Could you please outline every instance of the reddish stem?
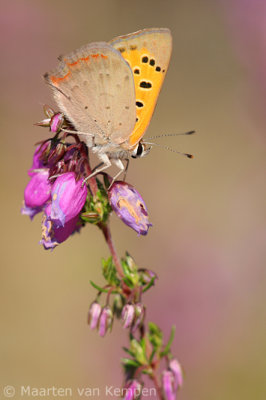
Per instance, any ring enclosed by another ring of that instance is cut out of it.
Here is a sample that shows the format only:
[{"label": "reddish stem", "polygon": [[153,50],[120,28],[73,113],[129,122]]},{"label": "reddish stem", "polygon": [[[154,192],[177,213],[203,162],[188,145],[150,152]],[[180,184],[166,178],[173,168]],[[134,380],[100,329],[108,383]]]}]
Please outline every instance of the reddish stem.
[{"label": "reddish stem", "polygon": [[112,240],[110,229],[108,224],[98,223],[99,228],[102,230],[104,236],[108,246],[111,254],[119,276],[121,277],[119,278],[124,278],[124,274],[122,266],[120,260],[119,256],[118,256]]},{"label": "reddish stem", "polygon": [[149,377],[153,380],[155,388],[157,393],[158,399],[163,400],[164,400],[164,397],[163,397],[160,385],[158,381],[158,378],[156,374],[155,373]]}]

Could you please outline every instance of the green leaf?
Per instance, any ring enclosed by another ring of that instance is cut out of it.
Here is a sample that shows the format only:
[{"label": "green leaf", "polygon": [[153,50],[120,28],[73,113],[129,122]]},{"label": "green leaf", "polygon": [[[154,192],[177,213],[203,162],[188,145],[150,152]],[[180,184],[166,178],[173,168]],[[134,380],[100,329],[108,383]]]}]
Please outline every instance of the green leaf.
[{"label": "green leaf", "polygon": [[150,287],[154,285],[154,280],[155,282],[156,277],[153,277],[149,283],[148,285],[147,283],[147,286],[143,288],[142,293],[145,293],[148,289],[149,291]]},{"label": "green leaf", "polygon": [[136,339],[132,339],[130,343],[130,351],[136,360],[142,365],[143,365],[147,364],[147,360],[146,358],[145,351],[143,348],[143,344],[138,342]]},{"label": "green leaf", "polygon": [[163,350],[160,354],[160,357],[162,357],[168,354],[170,351],[171,346],[174,339],[176,329],[177,328],[173,325],[171,329],[171,332],[170,337],[168,341],[168,342]]},{"label": "green leaf", "polygon": [[106,260],[102,259],[102,269],[104,278],[105,278],[109,285],[118,287],[119,285],[120,287],[120,281],[117,276],[117,273],[116,268],[112,261],[112,257],[110,257]]},{"label": "green leaf", "polygon": [[[92,281],[90,281],[90,284],[96,289],[100,292],[107,293],[111,290],[109,289],[102,288],[96,284]],[[113,289],[112,294],[117,294],[120,292],[116,290],[114,290]]]},{"label": "green leaf", "polygon": [[141,366],[140,365],[140,363],[134,360],[126,358],[122,358],[121,361],[124,366],[137,367]]},{"label": "green leaf", "polygon": [[149,334],[148,332],[148,337],[150,342],[153,346],[156,351],[158,352],[162,345],[162,332],[159,327],[155,324],[151,322],[149,322],[148,324]]}]

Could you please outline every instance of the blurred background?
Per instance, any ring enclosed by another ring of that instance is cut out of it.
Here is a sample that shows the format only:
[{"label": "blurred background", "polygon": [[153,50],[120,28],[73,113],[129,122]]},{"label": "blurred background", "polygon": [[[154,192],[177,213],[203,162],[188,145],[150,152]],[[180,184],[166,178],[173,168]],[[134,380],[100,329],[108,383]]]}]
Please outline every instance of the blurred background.
[{"label": "blurred background", "polygon": [[264,1],[232,0],[135,0],[131,2],[119,0],[56,0],[1,1],[0,29],[1,57],[1,194],[2,211],[0,308],[1,313],[1,385],[44,387],[91,387],[120,386],[122,379],[119,360],[122,355],[121,345],[127,345],[127,334],[116,321],[112,334],[103,339],[89,329],[86,322],[88,308],[95,295],[88,280],[102,284],[100,260],[109,254],[101,233],[93,226],[87,227],[51,252],[45,252],[38,243],[41,232],[41,215],[36,216],[33,222],[20,214],[24,188],[28,181],[27,170],[31,164],[34,144],[48,135],[49,131],[32,125],[43,118],[42,104],[54,105],[51,93],[41,76],[57,64],[57,56],[92,41],[107,41],[116,36],[149,27],[169,27],[173,35],[173,53],[168,73],[147,136],[196,129],[195,136],[160,139],[162,143],[178,150],[193,153],[196,159],[190,160],[155,147],[148,157],[131,162],[126,180],[136,187],[145,199],[153,226],[146,237],[139,237],[113,214],[111,222],[114,240],[121,256],[127,249],[139,266],[152,268],[160,276],[157,284],[145,297],[149,319],[162,326],[166,339],[173,323],[177,328],[173,351],[183,365],[186,375],[184,389],[177,395],[181,400],[246,399],[266,400],[266,320],[265,316],[266,286],[265,260],[266,218],[265,212],[266,42],[266,5]]}]

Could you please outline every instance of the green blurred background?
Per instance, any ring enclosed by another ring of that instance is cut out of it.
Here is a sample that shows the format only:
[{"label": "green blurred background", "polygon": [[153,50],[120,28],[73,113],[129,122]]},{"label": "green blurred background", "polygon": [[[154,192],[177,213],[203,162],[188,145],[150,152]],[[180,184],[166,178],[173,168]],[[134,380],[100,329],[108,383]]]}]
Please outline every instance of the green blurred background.
[{"label": "green blurred background", "polygon": [[181,400],[246,399],[266,400],[266,329],[265,306],[266,295],[265,252],[265,190],[266,22],[266,5],[264,1],[230,0],[123,1],[119,0],[55,0],[1,1],[1,130],[2,134],[1,169],[2,236],[1,241],[1,385],[48,387],[91,387],[120,386],[122,379],[119,360],[122,355],[121,345],[127,345],[127,334],[116,321],[112,334],[103,339],[89,329],[86,322],[89,305],[96,294],[89,284],[90,278],[101,285],[100,259],[109,255],[100,231],[91,225],[51,252],[45,252],[39,244],[41,216],[37,216],[33,222],[20,214],[24,188],[28,181],[27,170],[30,166],[35,143],[48,135],[48,131],[32,125],[43,117],[42,104],[53,104],[51,93],[40,76],[57,65],[56,57],[90,41],[102,41],[146,27],[169,27],[173,34],[173,55],[157,108],[148,131],[148,136],[196,129],[196,136],[160,139],[162,143],[179,150],[193,153],[196,159],[190,160],[155,147],[149,157],[131,162],[127,180],[137,188],[145,199],[153,225],[147,237],[139,237],[114,215],[111,222],[114,240],[121,256],[127,249],[140,266],[151,268],[159,274],[159,282],[145,297],[149,319],[160,325],[167,336],[173,323],[177,328],[173,350],[186,371],[185,386],[178,396]]}]

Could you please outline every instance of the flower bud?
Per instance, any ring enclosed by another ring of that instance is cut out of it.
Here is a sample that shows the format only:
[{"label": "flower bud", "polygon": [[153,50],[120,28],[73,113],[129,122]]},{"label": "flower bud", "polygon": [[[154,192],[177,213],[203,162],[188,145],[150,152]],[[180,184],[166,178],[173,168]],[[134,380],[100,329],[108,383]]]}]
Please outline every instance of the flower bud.
[{"label": "flower bud", "polygon": [[97,327],[102,308],[98,302],[96,301],[92,303],[89,310],[88,322],[90,326],[91,329],[95,329]]},{"label": "flower bud", "polygon": [[57,178],[52,187],[51,195],[52,197],[52,201],[51,208],[46,211],[51,213],[46,215],[53,221],[56,226],[64,226],[64,224],[71,220],[79,214],[83,207],[85,203],[87,195],[87,189],[86,185],[83,185],[83,180],[76,181],[74,172],[69,172],[61,175]]},{"label": "flower bud", "polygon": [[135,380],[128,381],[123,389],[122,388],[123,398],[125,400],[135,400],[140,399],[141,395],[142,387],[141,383],[134,379]]},{"label": "flower bud", "polygon": [[109,306],[105,306],[102,310],[99,321],[98,328],[99,335],[102,337],[104,337],[107,331],[110,330],[111,330],[113,319],[113,314],[111,309]]},{"label": "flower bud", "polygon": [[169,363],[169,368],[173,374],[174,378],[174,390],[176,390],[183,385],[183,376],[181,366],[179,362],[175,359],[172,359]]},{"label": "flower bud", "polygon": [[141,303],[137,303],[135,306],[135,315],[134,322],[132,328],[132,332],[135,332],[142,323],[145,315],[145,308],[143,304]]},{"label": "flower bud", "polygon": [[142,268],[143,269],[139,269],[138,271],[140,274],[142,280],[144,284],[148,284],[150,283],[152,279],[158,279],[158,277],[156,273],[151,270]]},{"label": "flower bud", "polygon": [[116,181],[111,187],[108,192],[109,203],[114,211],[122,221],[133,229],[139,234],[146,235],[150,226],[152,225],[148,220],[148,215],[146,206],[141,196],[133,186],[124,182],[120,181]]},{"label": "flower bud", "polygon": [[135,317],[135,309],[134,305],[130,304],[126,304],[123,308],[121,316],[123,327],[124,329],[131,327],[132,324]]},{"label": "flower bud", "polygon": [[61,129],[64,122],[64,115],[61,113],[55,113],[51,118],[50,124],[50,128],[51,132],[56,133],[60,132]]},{"label": "flower bud", "polygon": [[34,174],[40,172],[37,170],[47,168],[47,166],[44,162],[43,160],[43,156],[44,152],[46,152],[49,147],[50,149],[50,142],[46,142],[36,147],[36,148],[34,152],[32,165],[30,169],[28,170],[28,174],[29,176],[33,176]]},{"label": "flower bud", "polygon": [[174,377],[171,371],[167,370],[164,370],[162,374],[162,386],[164,394],[164,398],[167,400],[175,400],[176,398],[176,392],[174,389]]}]

